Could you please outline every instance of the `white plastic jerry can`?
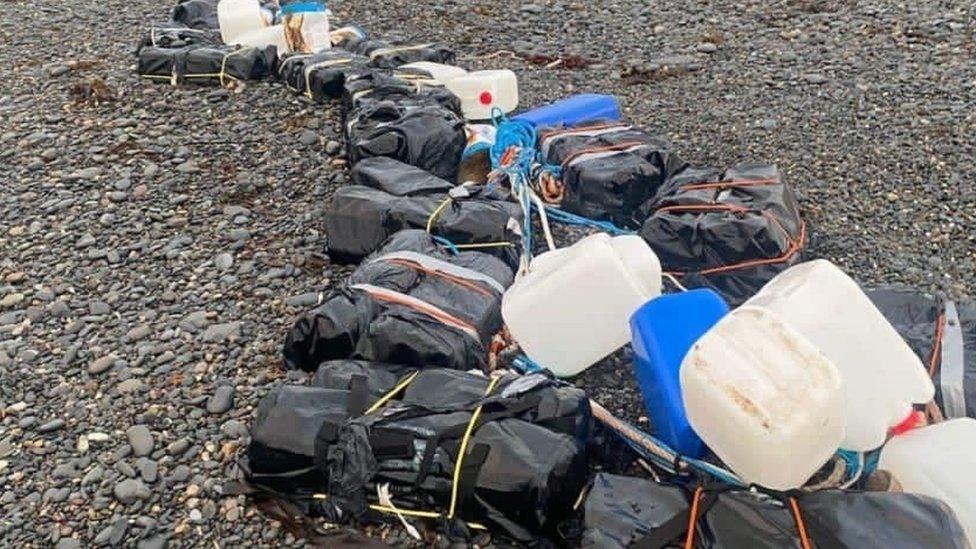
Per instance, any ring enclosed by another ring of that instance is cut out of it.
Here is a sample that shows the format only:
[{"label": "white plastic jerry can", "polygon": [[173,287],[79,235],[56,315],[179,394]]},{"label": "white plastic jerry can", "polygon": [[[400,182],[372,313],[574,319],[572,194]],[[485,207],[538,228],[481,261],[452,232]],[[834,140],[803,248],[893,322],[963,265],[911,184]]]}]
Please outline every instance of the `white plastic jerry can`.
[{"label": "white plastic jerry can", "polygon": [[420,61],[399,66],[399,70],[405,70],[416,69],[430,74],[432,79],[441,85],[445,85],[448,82],[456,78],[467,75],[469,72],[462,68],[456,66],[432,62]]},{"label": "white plastic jerry can", "polygon": [[289,48],[285,36],[283,25],[279,24],[253,30],[237,36],[233,43],[245,46],[260,48],[264,48],[270,46],[275,46],[279,57],[289,52]]},{"label": "white plastic jerry can", "polygon": [[445,83],[446,87],[460,98],[463,113],[466,119],[473,120],[485,120],[490,119],[495,108],[506,114],[515,110],[518,105],[518,86],[516,74],[510,70],[486,70],[470,72],[465,75],[454,78]]},{"label": "white plastic jerry can", "polygon": [[954,512],[966,533],[970,543],[976,546],[976,477],[973,473],[976,469],[976,420],[969,418],[958,418],[910,431],[889,440],[880,453],[878,468],[889,471],[900,483],[905,492],[921,494],[936,498],[947,504]]},{"label": "white plastic jerry can", "polygon": [[799,488],[834,454],[843,437],[845,416],[842,380],[835,366],[808,341],[774,313],[762,308],[743,306],[724,317],[693,345],[680,366],[680,385],[689,424],[707,446],[746,482],[780,490]]},{"label": "white plastic jerry can", "polygon": [[237,39],[243,35],[263,28],[268,24],[262,11],[258,0],[220,0],[217,6],[217,14],[222,40],[227,44],[238,44]]},{"label": "white plastic jerry can", "polygon": [[751,306],[762,307],[775,312],[794,329],[815,345],[837,368],[844,380],[847,404],[846,433],[841,448],[863,452],[883,445],[890,428],[903,422],[913,414],[912,403],[926,403],[934,397],[934,386],[921,361],[853,280],[830,261],[816,260],[794,266],[776,276],[745,304]]},{"label": "white plastic jerry can", "polygon": [[634,235],[611,237],[603,232],[586,237],[569,247],[544,253],[533,259],[528,271],[509,288],[503,297],[502,314],[512,336],[531,359],[560,377],[574,376],[626,344],[630,340],[629,317],[646,301],[661,293],[661,267],[657,257],[641,237]]}]

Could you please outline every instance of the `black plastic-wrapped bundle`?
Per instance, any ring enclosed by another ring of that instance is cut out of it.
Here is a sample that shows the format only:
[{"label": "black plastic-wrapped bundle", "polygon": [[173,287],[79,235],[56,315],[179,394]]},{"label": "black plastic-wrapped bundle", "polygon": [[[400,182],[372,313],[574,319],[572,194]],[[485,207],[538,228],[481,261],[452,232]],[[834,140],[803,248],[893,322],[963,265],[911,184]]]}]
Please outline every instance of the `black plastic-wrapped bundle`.
[{"label": "black plastic-wrapped bundle", "polygon": [[644,538],[652,536],[669,541],[676,539],[686,528],[688,508],[687,497],[678,487],[657,483],[647,479],[599,473],[594,478],[583,507],[583,533],[580,546],[584,549],[624,549],[643,546],[632,544],[639,539],[645,545],[651,545]]},{"label": "black plastic-wrapped bundle", "polygon": [[[592,426],[588,400],[581,390],[539,374],[520,377],[512,374],[493,379],[470,373],[433,368],[407,374],[393,382],[388,368],[374,369],[346,362],[322,364],[322,369],[340,369],[339,375],[317,373],[318,386],[310,388],[279,387],[260,403],[249,451],[250,471],[276,469],[266,462],[269,447],[282,456],[297,456],[292,473],[306,484],[289,486],[280,480],[287,472],[251,476],[247,479],[259,488],[269,487],[285,498],[321,502],[318,506],[304,505],[305,512],[325,515],[334,520],[396,520],[389,507],[378,503],[377,486],[389,484],[393,504],[404,512],[419,511],[445,525],[451,537],[463,537],[478,527],[521,542],[530,542],[554,533],[557,524],[571,514],[573,503],[585,483],[588,464],[586,444]],[[313,501],[311,493],[322,494]]]},{"label": "black plastic-wrapped bundle", "polygon": [[[711,549],[774,549],[802,547],[801,536],[805,536],[810,547],[820,549],[964,549],[970,547],[965,534],[953,511],[943,502],[925,496],[905,493],[828,490],[799,495],[791,502],[787,495],[770,496],[766,494],[714,487],[699,494],[695,518],[694,546]],[[688,496],[681,489],[643,479],[601,474],[596,477],[584,506],[582,548],[618,549],[658,549],[679,545],[686,540],[689,521]]]},{"label": "black plastic-wrapped bundle", "polygon": [[170,83],[174,85],[187,83],[223,86],[235,81],[261,80],[273,74],[277,60],[276,49],[273,45],[263,49],[254,47],[207,45],[194,45],[180,48],[146,47],[141,48],[138,54],[138,73],[141,77]]},{"label": "black plastic-wrapped bundle", "polygon": [[647,216],[640,233],[659,257],[664,269],[680,279],[686,287],[709,287],[720,293],[732,304],[739,304],[752,295],[775,275],[799,260],[806,240],[805,224],[801,218],[796,197],[775,166],[762,164],[743,164],[724,171],[707,168],[686,168],[666,182],[656,196],[642,207]]},{"label": "black plastic-wrapped bundle", "polygon": [[375,254],[365,259],[344,284],[321,305],[299,319],[287,334],[283,351],[286,367],[313,371],[324,361],[349,358],[421,366],[439,366],[464,370],[486,367],[490,341],[502,326],[500,304],[502,295],[513,279],[513,270],[498,258],[479,252],[446,253],[424,230],[398,232]]},{"label": "black plastic-wrapped bundle", "polygon": [[140,44],[139,51],[145,47],[176,48],[198,45],[208,45],[212,46],[222,44],[219,32],[214,30],[206,29],[198,29],[179,27],[151,27]]},{"label": "black plastic-wrapped bundle", "polygon": [[[798,499],[797,506],[807,536],[813,547],[837,549],[965,549],[971,546],[954,512],[941,501],[922,495],[886,492],[854,492],[831,490],[807,494]],[[701,546],[712,549],[734,548],[779,549],[786,547],[800,547],[798,522],[790,506],[763,496],[737,491],[718,494],[714,502],[700,511],[698,538]]]},{"label": "black plastic-wrapped bundle", "polygon": [[437,105],[421,106],[405,106],[401,103],[386,100],[367,104],[349,114],[345,125],[349,160],[354,165],[362,159],[380,156],[388,157],[422,169],[446,180],[454,181],[466,142],[463,119],[453,112]]},{"label": "black plastic-wrapped bundle", "polygon": [[538,145],[545,163],[559,166],[561,171],[561,185],[555,182],[542,186],[542,195],[545,200],[567,211],[593,219],[610,221],[625,228],[638,228],[643,220],[639,214],[640,207],[655,194],[666,179],[687,166],[670,148],[666,140],[652,136],[631,126],[617,122],[597,122],[568,128],[541,130]]},{"label": "black plastic-wrapped bundle", "polygon": [[379,248],[387,238],[399,231],[407,229],[430,229],[431,233],[462,247],[475,247],[500,258],[513,267],[518,264],[518,223],[521,213],[518,204],[499,199],[482,186],[457,187],[422,170],[385,157],[362,159],[351,171],[351,185],[340,188],[334,194],[326,210],[325,222],[328,239],[328,252],[332,260],[339,263],[354,263]]},{"label": "black plastic-wrapped bundle", "polygon": [[278,72],[279,78],[292,90],[318,102],[341,97],[347,75],[365,70],[369,63],[367,58],[336,48],[315,54],[289,54],[279,61]]},{"label": "black plastic-wrapped bundle", "polygon": [[423,61],[447,64],[453,64],[455,60],[455,52],[444,44],[432,43],[397,45],[380,40],[372,39],[366,39],[347,42],[346,46],[352,51],[369,58],[374,67],[385,69],[392,69],[405,64]]},{"label": "black plastic-wrapped bundle", "polygon": [[882,288],[866,291],[868,295],[886,318],[927,366],[931,375],[936,389],[935,400],[946,418],[976,417],[976,301],[958,301],[948,300],[922,292],[903,288]]},{"label": "black plastic-wrapped bundle", "polygon": [[409,81],[397,77],[386,72],[374,69],[348,74],[343,86],[342,103],[347,113],[346,120],[352,118],[356,110],[368,104],[383,101],[392,102],[402,107],[413,106],[440,106],[463,118],[460,101],[451,91],[441,86],[433,86],[423,82]]},{"label": "black plastic-wrapped bundle", "polygon": [[217,5],[220,0],[182,0],[173,8],[171,19],[175,22],[193,29],[206,29],[219,30],[220,26],[217,14]]}]

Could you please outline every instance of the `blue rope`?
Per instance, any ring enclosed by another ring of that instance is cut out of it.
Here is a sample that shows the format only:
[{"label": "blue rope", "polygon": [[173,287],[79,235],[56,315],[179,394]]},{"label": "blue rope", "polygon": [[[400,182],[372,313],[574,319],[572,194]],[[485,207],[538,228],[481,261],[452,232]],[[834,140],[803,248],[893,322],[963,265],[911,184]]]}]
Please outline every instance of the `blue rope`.
[{"label": "blue rope", "polygon": [[458,255],[459,251],[454,243],[448,239],[440,236],[431,235],[432,240],[441,245],[445,247],[454,255]]},{"label": "blue rope", "polygon": [[618,227],[610,221],[600,221],[570,213],[552,206],[546,206],[546,212],[549,219],[558,223],[573,226],[577,226],[593,228],[606,232],[613,236],[634,234],[636,232]]}]

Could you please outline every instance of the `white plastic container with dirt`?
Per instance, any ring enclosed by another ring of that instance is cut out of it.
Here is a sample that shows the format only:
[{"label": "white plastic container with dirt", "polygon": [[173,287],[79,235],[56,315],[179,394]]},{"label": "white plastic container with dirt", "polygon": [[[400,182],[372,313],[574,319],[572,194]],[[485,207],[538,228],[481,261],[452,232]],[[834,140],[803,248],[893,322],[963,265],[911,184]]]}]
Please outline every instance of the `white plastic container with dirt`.
[{"label": "white plastic container with dirt", "polygon": [[952,508],[968,536],[970,543],[976,546],[976,477],[973,473],[976,468],[976,420],[969,418],[959,418],[910,431],[894,437],[886,443],[880,454],[878,468],[889,471],[901,485],[905,492],[922,494],[939,499]]},{"label": "white plastic container with dirt", "polygon": [[890,429],[913,416],[913,405],[929,402],[934,397],[934,386],[920,360],[855,282],[836,266],[825,260],[815,260],[795,266],[781,273],[764,286],[746,305],[765,308],[778,314],[785,322],[811,342],[836,366],[844,380],[847,405],[845,436],[840,448],[858,451],[866,451],[882,446]]},{"label": "white plastic container with dirt", "polygon": [[443,85],[456,78],[467,75],[468,71],[457,66],[425,61],[421,61],[402,65],[398,69],[398,71],[410,70],[412,69],[426,72],[438,84]]},{"label": "white plastic container with dirt", "polygon": [[799,488],[834,454],[843,437],[845,416],[842,379],[834,365],[809,342],[775,314],[765,309],[744,306],[728,314],[695,343],[682,362],[680,370],[680,385],[689,424],[713,452],[746,482],[780,490]]},{"label": "white plastic container with dirt", "polygon": [[603,232],[585,238],[569,247],[543,253],[533,260],[527,272],[510,287],[503,298],[502,314],[512,336],[530,358],[560,377],[574,376],[626,344],[630,340],[629,317],[646,301],[661,293],[661,268],[659,260],[642,238],[632,235],[611,237]]},{"label": "white plastic container with dirt", "polygon": [[258,0],[220,0],[217,6],[218,21],[222,40],[227,44],[241,44],[238,40],[241,36],[260,30],[268,26],[271,22],[268,18],[268,13],[262,9]]},{"label": "white plastic container with dirt", "polygon": [[331,48],[332,40],[328,14],[324,3],[316,1],[300,1],[283,5],[280,11],[283,29],[288,52],[307,53],[317,53]]},{"label": "white plastic container with dirt", "polygon": [[450,79],[444,85],[460,99],[464,116],[469,120],[486,120],[492,118],[493,111],[497,109],[506,115],[516,109],[519,101],[517,77],[513,71],[507,70],[487,70],[470,72],[465,75]]},{"label": "white plastic container with dirt", "polygon": [[469,72],[462,68],[450,65],[428,62],[417,62],[401,66],[400,70],[418,69],[429,73],[436,82],[446,87],[459,98],[465,118],[469,120],[490,120],[496,108],[505,115],[516,109],[519,101],[517,76],[510,70],[486,70]]},{"label": "white plastic container with dirt", "polygon": [[289,51],[285,37],[283,25],[279,24],[253,30],[238,36],[233,43],[245,46],[260,48],[264,48],[270,46],[275,46],[279,57]]}]

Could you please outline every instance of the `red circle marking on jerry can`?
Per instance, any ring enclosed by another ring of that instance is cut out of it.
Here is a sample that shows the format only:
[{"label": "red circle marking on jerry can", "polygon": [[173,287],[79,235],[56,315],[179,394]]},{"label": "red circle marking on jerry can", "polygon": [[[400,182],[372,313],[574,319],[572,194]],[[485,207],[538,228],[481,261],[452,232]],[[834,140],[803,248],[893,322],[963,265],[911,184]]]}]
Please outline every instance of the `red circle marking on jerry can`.
[{"label": "red circle marking on jerry can", "polygon": [[479,96],[479,102],[483,105],[489,105],[493,102],[493,97],[491,93],[487,91],[483,91]]}]

